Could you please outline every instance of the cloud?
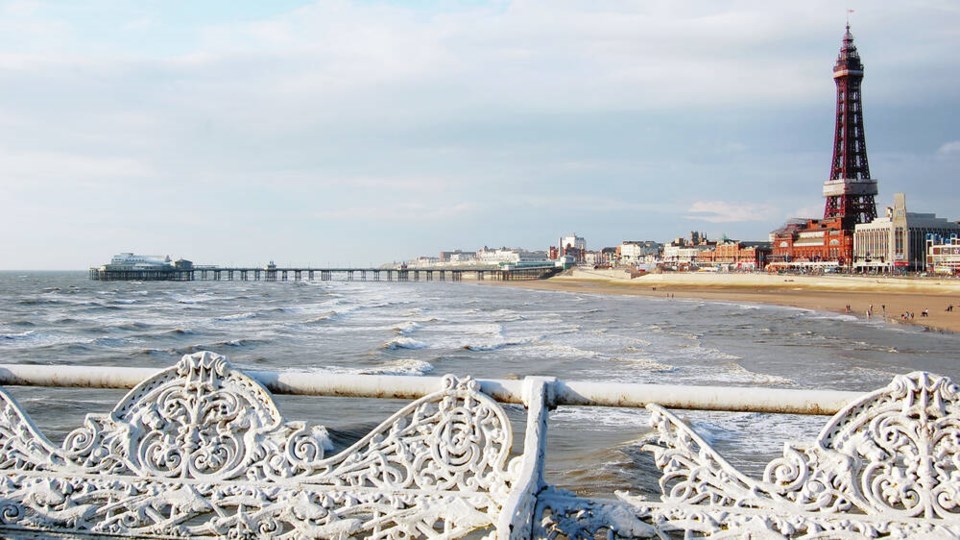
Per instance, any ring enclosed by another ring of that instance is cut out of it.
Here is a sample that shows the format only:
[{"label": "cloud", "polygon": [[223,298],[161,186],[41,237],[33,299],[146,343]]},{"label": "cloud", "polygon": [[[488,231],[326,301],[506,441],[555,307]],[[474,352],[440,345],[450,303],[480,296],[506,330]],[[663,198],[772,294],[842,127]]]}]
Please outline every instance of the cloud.
[{"label": "cloud", "polygon": [[468,203],[457,203],[448,205],[440,203],[428,205],[421,203],[402,203],[374,204],[319,211],[314,214],[315,219],[327,221],[360,221],[391,222],[398,224],[410,221],[424,222],[453,221],[471,215],[476,209],[475,205]]},{"label": "cloud", "polygon": [[953,156],[960,155],[960,141],[952,141],[945,143],[938,149],[937,154],[940,156]]},{"label": "cloud", "polygon": [[[308,245],[324,234],[342,239],[343,259],[386,245],[388,259],[417,255],[407,250],[485,243],[488,235],[505,244],[544,244],[571,226],[603,245],[625,237],[672,238],[687,219],[718,223],[744,238],[767,230],[791,216],[772,209],[822,204],[819,187],[830,144],[834,88],[830,73],[843,29],[843,11],[827,0],[773,6],[763,1],[489,0],[462,2],[377,2],[342,0],[262,2],[160,3],[102,0],[76,2],[0,2],[0,229],[21,226],[8,209],[43,217],[24,230],[22,258],[58,256],[66,244],[46,242],[74,222],[107,253],[139,247],[130,243],[149,234],[153,245],[175,252],[184,239],[209,252],[229,243],[240,257],[256,260],[275,245],[267,232],[237,246],[228,242],[245,225],[283,231],[291,246]],[[906,190],[919,208],[923,189],[939,213],[956,207],[949,166],[960,152],[954,131],[960,57],[925,52],[956,49],[958,19],[940,0],[918,0],[905,5],[884,1],[858,14],[853,28],[870,74],[865,95],[871,141],[914,140],[924,148],[907,160],[887,159],[875,149],[870,156],[882,190]],[[174,227],[141,228],[124,244],[108,239],[109,227],[130,227],[114,209],[133,209],[136,224],[161,222],[175,213],[218,224],[181,238]],[[880,123],[888,103],[910,106],[910,126]],[[109,216],[113,223],[90,223],[92,216]],[[55,267],[78,267],[64,257]]]},{"label": "cloud", "polygon": [[722,201],[698,201],[693,203],[687,211],[687,219],[704,221],[712,223],[732,223],[758,221],[765,221],[770,219],[778,213],[776,209],[768,205],[739,202],[734,203]]}]

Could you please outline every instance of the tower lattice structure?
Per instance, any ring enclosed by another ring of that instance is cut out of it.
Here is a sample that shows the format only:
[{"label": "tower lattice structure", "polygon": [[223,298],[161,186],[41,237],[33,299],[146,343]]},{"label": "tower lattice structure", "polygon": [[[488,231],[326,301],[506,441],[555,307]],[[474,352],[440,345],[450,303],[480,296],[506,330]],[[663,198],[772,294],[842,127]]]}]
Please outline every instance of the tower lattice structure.
[{"label": "tower lattice structure", "polygon": [[834,75],[837,91],[836,126],[830,177],[824,184],[823,194],[826,198],[824,219],[841,219],[843,229],[852,231],[855,225],[872,221],[877,217],[875,196],[878,192],[876,180],[870,178],[863,123],[863,115],[861,99],[861,86],[864,70],[848,24],[834,69]]}]

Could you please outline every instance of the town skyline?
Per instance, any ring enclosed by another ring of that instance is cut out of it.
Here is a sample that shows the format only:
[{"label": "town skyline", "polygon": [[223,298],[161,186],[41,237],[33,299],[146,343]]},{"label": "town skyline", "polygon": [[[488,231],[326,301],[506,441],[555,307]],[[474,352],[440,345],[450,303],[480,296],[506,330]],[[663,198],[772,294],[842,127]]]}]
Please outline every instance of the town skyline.
[{"label": "town skyline", "polygon": [[[562,234],[578,233],[599,249],[628,240],[668,241],[692,231],[758,242],[790,218],[823,216],[821,188],[829,173],[835,98],[831,70],[844,29],[846,10],[825,1],[774,7],[761,2],[631,4],[615,2],[466,2],[453,4],[289,1],[147,7],[120,1],[71,6],[27,1],[0,3],[0,123],[0,225],[6,232],[0,270],[83,270],[123,251],[180,256],[211,263],[368,264],[484,245],[545,249]],[[904,191],[909,210],[960,219],[960,197],[953,188],[960,159],[960,61],[948,53],[957,47],[960,8],[931,1],[902,6],[892,2],[852,4],[851,28],[865,66],[863,89],[866,139],[881,211]]]}]

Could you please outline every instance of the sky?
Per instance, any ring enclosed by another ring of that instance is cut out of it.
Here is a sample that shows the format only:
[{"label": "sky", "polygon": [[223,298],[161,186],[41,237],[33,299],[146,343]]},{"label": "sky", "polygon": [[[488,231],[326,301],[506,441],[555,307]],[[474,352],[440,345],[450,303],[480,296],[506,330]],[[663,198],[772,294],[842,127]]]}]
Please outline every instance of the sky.
[{"label": "sky", "polygon": [[667,241],[697,230],[714,239],[768,240],[768,233],[792,217],[822,217],[833,139],[836,89],[831,75],[847,16],[866,70],[862,90],[868,155],[882,213],[897,191],[906,193],[908,210],[960,220],[960,4],[954,0],[862,1],[674,0],[420,0],[402,1],[104,0],[0,1],[0,270],[79,270],[106,263],[114,254],[129,251],[224,265],[367,265],[437,255],[439,251],[504,246],[541,250],[576,232],[593,250],[631,240]]}]

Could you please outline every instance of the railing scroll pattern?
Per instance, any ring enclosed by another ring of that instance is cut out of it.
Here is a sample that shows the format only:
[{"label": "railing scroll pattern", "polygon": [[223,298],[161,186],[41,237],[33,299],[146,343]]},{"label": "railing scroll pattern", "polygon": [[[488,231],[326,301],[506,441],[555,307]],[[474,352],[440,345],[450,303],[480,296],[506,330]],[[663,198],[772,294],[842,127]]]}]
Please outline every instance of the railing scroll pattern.
[{"label": "railing scroll pattern", "polygon": [[810,538],[959,538],[960,532],[960,405],[957,386],[944,377],[918,372],[895,378],[887,387],[864,396],[832,417],[812,445],[785,443],[784,456],[769,463],[761,480],[753,480],[733,467],[677,416],[657,405],[648,405],[655,434],[646,449],[652,452],[661,472],[659,500],[652,500],[647,494],[618,493],[619,503],[584,501],[562,492],[541,496],[540,511],[544,516],[537,536],[552,537],[591,538],[599,532],[615,537]]},{"label": "railing scroll pattern", "polygon": [[661,472],[658,489],[616,494],[616,499],[586,499],[543,482],[548,412],[556,403],[557,380],[532,377],[523,382],[523,400],[528,412],[522,453],[513,456],[513,430],[502,406],[481,391],[477,381],[444,376],[437,390],[408,404],[347,450],[328,458],[329,439],[325,428],[284,420],[268,391],[221,356],[206,352],[193,354],[137,385],[108,415],[92,415],[57,448],[47,440],[7,392],[0,388],[0,534],[174,538],[452,538],[469,537],[511,538],[958,538],[960,533],[960,389],[944,377],[919,372],[897,377],[886,387],[860,397],[834,415],[811,444],[786,443],[783,456],[770,462],[759,480],[741,473],[673,413],[656,404],[648,405],[654,432],[644,446]]},{"label": "railing scroll pattern", "polygon": [[304,538],[454,538],[478,529],[494,530],[514,481],[509,457],[513,432],[501,406],[478,391],[476,382],[446,377],[441,390],[409,404],[352,447],[332,458],[323,459],[329,443],[325,429],[298,422],[284,422],[267,390],[215,354],[198,352],[133,389],[109,415],[89,415],[84,426],[69,435],[60,449],[48,443],[5,391],[0,439],[4,457],[0,493],[0,525],[9,530],[35,530],[66,533],[157,537]]}]

